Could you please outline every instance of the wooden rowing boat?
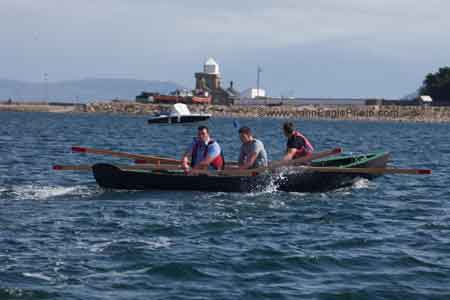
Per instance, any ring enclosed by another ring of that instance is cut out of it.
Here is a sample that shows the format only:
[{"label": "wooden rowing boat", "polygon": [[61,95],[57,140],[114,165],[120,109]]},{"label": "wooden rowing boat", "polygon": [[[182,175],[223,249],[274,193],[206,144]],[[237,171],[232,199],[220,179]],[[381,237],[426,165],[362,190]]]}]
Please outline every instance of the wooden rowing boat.
[{"label": "wooden rowing boat", "polygon": [[[371,168],[380,169],[385,168],[389,158],[389,152],[379,152],[361,155],[347,155],[325,158],[311,161],[311,168],[298,166],[288,167],[282,167],[278,169],[251,175],[224,175],[219,172],[215,173],[201,174],[190,175],[181,170],[129,170],[109,164],[99,163],[92,166],[93,173],[97,183],[103,188],[114,189],[137,190],[189,190],[219,192],[255,192],[267,190],[271,186],[277,190],[291,192],[323,192],[351,185],[356,178],[366,178],[371,179],[383,174],[375,172],[357,172],[357,168]],[[339,168],[332,172],[322,172],[323,167]],[[347,168],[353,172],[339,172]]]}]

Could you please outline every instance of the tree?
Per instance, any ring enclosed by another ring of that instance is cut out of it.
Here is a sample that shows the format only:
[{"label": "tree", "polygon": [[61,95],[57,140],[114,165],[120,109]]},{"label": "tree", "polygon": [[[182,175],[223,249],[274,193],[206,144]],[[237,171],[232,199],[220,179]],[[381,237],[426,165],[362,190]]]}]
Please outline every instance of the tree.
[{"label": "tree", "polygon": [[419,91],[421,95],[428,95],[432,97],[436,102],[441,102],[450,103],[450,67],[441,67],[438,72],[433,74],[431,73],[427,74],[422,86]]}]

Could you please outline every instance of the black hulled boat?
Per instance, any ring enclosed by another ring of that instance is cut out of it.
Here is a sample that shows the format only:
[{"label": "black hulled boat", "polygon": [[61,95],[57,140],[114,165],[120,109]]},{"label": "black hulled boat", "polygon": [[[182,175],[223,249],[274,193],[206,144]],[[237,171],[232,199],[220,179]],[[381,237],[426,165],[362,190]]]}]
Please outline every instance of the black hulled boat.
[{"label": "black hulled boat", "polygon": [[[298,167],[293,167],[281,169],[276,172],[269,172],[251,176],[197,175],[187,175],[181,170],[154,170],[150,171],[121,169],[109,164],[98,163],[93,166],[93,173],[97,182],[101,187],[111,189],[140,190],[188,190],[218,192],[254,192],[263,191],[269,188],[281,191],[292,192],[322,192],[352,185],[357,178],[364,178],[373,179],[376,175],[352,173],[324,173],[312,171],[306,171]],[[355,168],[380,168],[385,167],[389,159],[389,152],[379,152],[362,155],[346,155],[311,161],[311,166],[326,167]]]}]

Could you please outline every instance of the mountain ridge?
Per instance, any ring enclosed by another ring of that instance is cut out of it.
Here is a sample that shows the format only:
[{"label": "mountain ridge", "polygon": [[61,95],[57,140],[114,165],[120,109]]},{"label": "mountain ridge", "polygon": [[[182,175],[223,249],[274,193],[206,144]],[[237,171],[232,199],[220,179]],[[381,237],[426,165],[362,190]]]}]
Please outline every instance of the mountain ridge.
[{"label": "mountain ridge", "polygon": [[91,101],[105,101],[115,99],[133,99],[143,91],[147,91],[165,93],[178,89],[183,89],[184,87],[172,81],[147,80],[118,78],[86,78],[78,80],[68,80],[52,82],[34,82],[0,78],[0,100],[27,101],[71,102],[85,103]]}]

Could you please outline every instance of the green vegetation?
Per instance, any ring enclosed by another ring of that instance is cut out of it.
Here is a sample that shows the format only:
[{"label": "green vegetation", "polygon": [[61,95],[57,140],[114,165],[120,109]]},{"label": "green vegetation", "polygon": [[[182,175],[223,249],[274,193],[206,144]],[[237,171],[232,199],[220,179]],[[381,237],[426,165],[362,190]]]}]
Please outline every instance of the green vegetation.
[{"label": "green vegetation", "polygon": [[428,95],[432,97],[435,101],[439,102],[443,102],[450,103],[450,67],[444,67],[440,68],[438,72],[433,74],[431,73],[428,74],[423,82],[423,84],[419,91],[421,95]]}]

